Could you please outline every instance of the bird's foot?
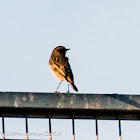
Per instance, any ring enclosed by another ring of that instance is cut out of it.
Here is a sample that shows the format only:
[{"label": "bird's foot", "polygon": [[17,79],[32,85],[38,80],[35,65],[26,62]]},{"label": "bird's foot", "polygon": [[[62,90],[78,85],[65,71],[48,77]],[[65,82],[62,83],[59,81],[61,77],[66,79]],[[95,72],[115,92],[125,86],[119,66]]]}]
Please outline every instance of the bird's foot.
[{"label": "bird's foot", "polygon": [[57,91],[56,91],[53,93],[62,93]]},{"label": "bird's foot", "polygon": [[67,93],[70,94],[70,91],[68,89]]}]

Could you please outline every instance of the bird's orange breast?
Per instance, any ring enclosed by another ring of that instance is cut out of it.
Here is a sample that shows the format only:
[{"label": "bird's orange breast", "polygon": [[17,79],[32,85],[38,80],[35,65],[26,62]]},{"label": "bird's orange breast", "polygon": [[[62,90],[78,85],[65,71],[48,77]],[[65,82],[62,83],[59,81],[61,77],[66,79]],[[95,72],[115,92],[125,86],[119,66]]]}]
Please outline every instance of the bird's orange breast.
[{"label": "bird's orange breast", "polygon": [[64,75],[63,74],[59,69],[58,71],[58,68],[51,66],[50,65],[50,70],[54,76],[55,77],[61,81],[62,81],[66,80]]}]

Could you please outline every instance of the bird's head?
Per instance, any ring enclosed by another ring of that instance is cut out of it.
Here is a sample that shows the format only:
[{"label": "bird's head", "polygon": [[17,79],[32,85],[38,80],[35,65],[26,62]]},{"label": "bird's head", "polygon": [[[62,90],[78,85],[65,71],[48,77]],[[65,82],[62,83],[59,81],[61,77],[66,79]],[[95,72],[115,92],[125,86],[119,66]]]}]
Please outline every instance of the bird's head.
[{"label": "bird's head", "polygon": [[66,51],[70,50],[71,49],[67,49],[63,46],[57,46],[53,51],[54,53],[63,55],[64,57],[66,53]]}]

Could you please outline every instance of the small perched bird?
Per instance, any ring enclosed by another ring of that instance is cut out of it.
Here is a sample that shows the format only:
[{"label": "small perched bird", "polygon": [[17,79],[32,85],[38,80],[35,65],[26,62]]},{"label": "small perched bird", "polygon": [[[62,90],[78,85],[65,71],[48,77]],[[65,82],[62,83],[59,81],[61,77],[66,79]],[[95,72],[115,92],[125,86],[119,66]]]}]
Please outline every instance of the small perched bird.
[{"label": "small perched bird", "polygon": [[49,60],[50,69],[54,76],[60,80],[60,82],[56,90],[56,93],[62,81],[67,81],[69,84],[68,85],[68,93],[69,91],[69,85],[70,84],[72,88],[76,91],[78,92],[78,90],[74,83],[74,79],[72,71],[70,65],[68,61],[68,59],[65,55],[68,50],[71,50],[69,49],[64,48],[66,47],[61,46],[57,46],[52,52],[51,56]]}]

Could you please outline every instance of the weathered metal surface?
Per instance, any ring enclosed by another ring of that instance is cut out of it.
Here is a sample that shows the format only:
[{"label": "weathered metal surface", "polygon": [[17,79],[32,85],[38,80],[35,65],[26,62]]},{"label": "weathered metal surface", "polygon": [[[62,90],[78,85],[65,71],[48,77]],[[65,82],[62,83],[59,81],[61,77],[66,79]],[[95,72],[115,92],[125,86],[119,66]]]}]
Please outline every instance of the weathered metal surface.
[{"label": "weathered metal surface", "polygon": [[25,92],[0,92],[0,116],[23,117],[41,117],[62,118],[83,118],[111,119],[128,119],[139,120],[140,118],[140,95],[131,95],[109,94],[75,94],[69,93],[71,94],[65,93],[37,93]]}]

